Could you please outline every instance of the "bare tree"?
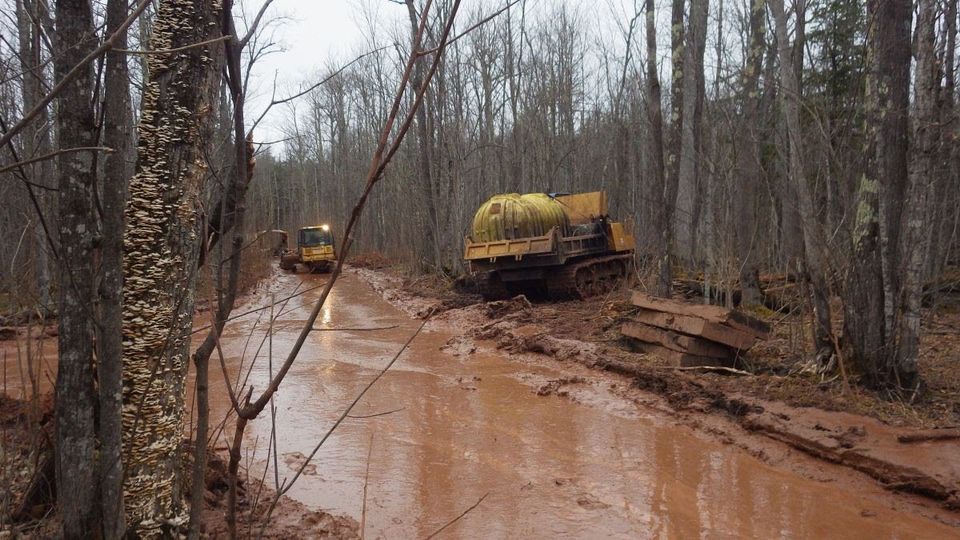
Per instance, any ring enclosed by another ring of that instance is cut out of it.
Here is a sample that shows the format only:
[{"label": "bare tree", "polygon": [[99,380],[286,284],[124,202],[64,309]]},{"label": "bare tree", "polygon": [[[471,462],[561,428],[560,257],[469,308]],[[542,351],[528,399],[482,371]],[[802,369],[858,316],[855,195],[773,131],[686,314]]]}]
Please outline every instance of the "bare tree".
[{"label": "bare tree", "polygon": [[161,0],[152,27],[148,70],[140,116],[136,171],[131,181],[124,236],[123,359],[124,394],[123,435],[125,465],[124,500],[131,529],[141,536],[165,535],[185,519],[180,503],[181,477],[180,444],[184,427],[184,396],[194,305],[194,291],[202,234],[201,200],[208,169],[201,157],[202,146],[209,140],[209,129],[218,98],[220,44],[209,42],[220,35],[221,5],[201,0]]},{"label": "bare tree", "polygon": [[689,30],[685,33],[687,42],[683,48],[683,70],[681,82],[682,88],[680,148],[677,167],[677,197],[676,220],[677,228],[675,248],[682,261],[693,265],[698,242],[697,231],[700,206],[700,182],[705,84],[704,61],[707,32],[708,0],[690,0]]},{"label": "bare tree", "polygon": [[107,35],[120,31],[116,46],[122,50],[110,52],[106,55],[102,135],[104,146],[112,148],[114,152],[106,157],[101,193],[103,238],[102,243],[99,323],[97,327],[98,363],[100,463],[100,495],[102,507],[102,534],[104,538],[122,538],[125,530],[124,510],[122,496],[123,477],[121,420],[122,398],[122,356],[123,352],[122,311],[124,209],[128,182],[131,175],[132,140],[128,134],[133,121],[130,101],[129,76],[126,53],[121,51],[127,48],[127,32],[120,27],[128,17],[127,1],[109,0],[107,4],[106,23]]},{"label": "bare tree", "polygon": [[760,110],[759,82],[765,48],[766,20],[766,0],[752,0],[750,5],[749,24],[749,43],[746,62],[742,76],[743,122],[744,132],[747,138],[746,145],[738,155],[737,180],[740,188],[733,198],[736,226],[734,230],[737,251],[740,261],[739,277],[742,293],[742,305],[755,306],[762,302],[758,272],[759,239],[756,220],[757,193],[760,187],[762,132],[759,128]]},{"label": "bare tree", "polygon": [[832,355],[834,339],[832,329],[824,238],[817,219],[810,184],[806,175],[799,109],[800,105],[800,92],[795,70],[793,52],[787,36],[787,25],[782,0],[769,0],[775,24],[780,66],[780,79],[783,91],[782,103],[789,144],[789,172],[792,182],[796,186],[803,238],[805,267],[810,281],[815,323],[814,331],[818,358],[822,361],[828,360]]},{"label": "bare tree", "polygon": [[685,119],[684,114],[684,88],[686,48],[685,0],[671,0],[671,20],[670,24],[671,50],[670,111],[666,148],[665,181],[667,196],[667,219],[669,224],[668,248],[672,256],[675,250],[674,245],[679,231],[684,230],[689,225],[690,215],[677,215],[677,202],[679,195],[679,179],[683,132]]},{"label": "bare tree", "polygon": [[870,64],[867,79],[866,128],[868,163],[859,184],[854,237],[855,252],[845,291],[845,335],[851,358],[873,384],[884,385],[899,379],[913,379],[913,369],[900,367],[897,357],[897,313],[900,308],[901,279],[898,274],[900,255],[901,202],[906,193],[908,144],[907,137],[907,110],[909,102],[910,38],[912,9],[910,0],[873,0],[867,4],[868,19],[873,23],[867,28]]},{"label": "bare tree", "polygon": [[[98,225],[94,208],[95,160],[92,152],[61,154],[58,160],[59,172],[58,192],[59,222],[59,358],[56,389],[56,435],[57,487],[64,538],[80,538],[96,534],[101,518],[96,490],[90,487],[98,485],[96,422],[97,393],[94,384],[93,367],[94,319],[92,311],[95,297],[93,251],[98,239]],[[96,123],[93,109],[94,73],[90,64],[62,91],[57,102],[58,148],[92,147],[96,145]],[[61,80],[97,47],[92,8],[88,0],[57,0],[56,5],[57,52],[54,60],[57,79]]]},{"label": "bare tree", "polygon": [[[34,108],[42,96],[46,80],[43,67],[42,46],[41,10],[45,10],[43,3],[32,0],[17,0],[16,4],[20,65],[23,80],[21,86],[22,105],[25,110]],[[50,274],[47,248],[48,244],[44,229],[40,223],[40,216],[36,217],[32,227],[34,258],[34,268],[38,300],[45,313],[51,305],[50,292]],[[43,108],[35,121],[26,126],[22,138],[22,154],[28,158],[49,153],[51,148],[49,135],[45,132],[49,117],[47,110]],[[52,164],[49,160],[25,167],[31,182],[35,183],[39,180],[53,176]],[[46,211],[43,193],[37,193],[38,204],[40,211]]]},{"label": "bare tree", "polygon": [[937,103],[941,75],[936,52],[936,21],[939,4],[936,0],[918,0],[919,11],[916,37],[917,61],[914,89],[915,94],[914,147],[901,228],[901,275],[903,305],[897,330],[897,349],[890,375],[897,387],[906,390],[914,390],[919,386],[918,365],[923,287],[931,232],[929,216],[929,209],[939,157],[939,133]]},{"label": "bare tree", "polygon": [[[424,248],[433,254],[430,259],[435,264],[439,264],[441,257],[435,231],[439,229],[439,225],[431,167],[431,148],[432,144],[427,116],[427,112],[432,106],[429,88],[424,97],[424,105],[418,108],[416,117],[417,163],[419,178],[417,184],[426,213],[422,222],[421,229],[424,236]],[[416,61],[413,73],[410,80],[411,89],[415,90],[421,86],[423,80],[426,58],[420,57]],[[405,0],[411,31],[411,42],[417,38],[417,31],[419,23],[416,7],[413,0]]]},{"label": "bare tree", "polygon": [[660,231],[658,261],[657,294],[666,297],[670,296],[672,285],[670,253],[670,241],[671,217],[669,209],[673,203],[666,185],[664,163],[662,105],[661,89],[657,64],[656,26],[655,22],[656,14],[653,0],[646,0],[647,95],[649,115],[651,127],[651,165],[653,178],[652,189],[655,199],[654,205],[657,217],[654,221],[655,227]]}]

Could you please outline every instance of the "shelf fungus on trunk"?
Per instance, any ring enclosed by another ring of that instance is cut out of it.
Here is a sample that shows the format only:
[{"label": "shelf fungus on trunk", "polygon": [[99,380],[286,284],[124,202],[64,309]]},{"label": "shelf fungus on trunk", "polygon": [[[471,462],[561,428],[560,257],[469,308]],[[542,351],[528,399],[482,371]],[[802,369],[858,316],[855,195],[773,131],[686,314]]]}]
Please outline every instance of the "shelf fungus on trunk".
[{"label": "shelf fungus on trunk", "polygon": [[130,183],[130,195],[126,210],[123,325],[124,345],[123,372],[123,442],[126,471],[124,499],[128,522],[137,536],[154,537],[169,534],[187,520],[181,501],[180,447],[184,426],[184,397],[194,302],[193,293],[201,241],[202,201],[207,170],[201,146],[208,140],[212,109],[217,100],[221,43],[183,49],[183,47],[215,39],[220,33],[221,3],[202,0],[162,0],[156,13],[150,47],[154,51],[179,49],[175,52],[150,54],[148,58],[149,77],[145,85],[139,129],[136,172]]}]

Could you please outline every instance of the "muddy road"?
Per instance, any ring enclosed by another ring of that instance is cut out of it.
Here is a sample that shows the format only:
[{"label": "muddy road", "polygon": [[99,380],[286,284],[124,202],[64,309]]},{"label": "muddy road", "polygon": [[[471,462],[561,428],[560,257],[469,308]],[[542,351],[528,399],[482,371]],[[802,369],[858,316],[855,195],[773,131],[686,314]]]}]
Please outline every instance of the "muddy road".
[{"label": "muddy road", "polygon": [[[308,506],[348,515],[362,522],[368,538],[424,538],[483,500],[442,534],[446,537],[664,537],[943,538],[960,536],[933,507],[921,512],[875,485],[870,479],[826,464],[812,464],[809,475],[769,465],[735,446],[677,424],[671,417],[625,398],[618,390],[628,384],[627,379],[532,355],[506,355],[489,344],[457,338],[466,330],[444,321],[433,321],[359,404],[319,452],[289,494]],[[400,348],[421,323],[392,306],[358,276],[348,272],[336,285],[305,347],[275,398],[278,479],[290,478],[341,412]],[[222,341],[232,381],[249,372],[249,383],[264,389],[270,373],[268,351],[272,349],[274,370],[284,359],[320,290],[290,300],[268,340],[266,330],[269,311],[233,320]],[[247,429],[244,466],[274,482],[273,460],[266,457],[272,428],[268,410]],[[324,283],[325,275],[283,275],[248,300],[241,310],[268,304],[271,293],[279,297]],[[212,370],[214,418],[222,418],[230,406],[218,370]],[[225,449],[228,436],[222,435],[216,443]]]}]

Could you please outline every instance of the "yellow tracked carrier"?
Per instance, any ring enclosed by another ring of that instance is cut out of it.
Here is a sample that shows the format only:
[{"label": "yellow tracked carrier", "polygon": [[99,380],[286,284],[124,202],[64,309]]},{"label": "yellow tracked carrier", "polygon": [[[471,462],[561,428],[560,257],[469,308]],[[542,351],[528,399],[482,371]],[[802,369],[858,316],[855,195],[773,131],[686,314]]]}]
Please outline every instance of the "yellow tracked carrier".
[{"label": "yellow tracked carrier", "polygon": [[609,219],[606,192],[600,191],[572,195],[514,194],[496,195],[483,204],[474,216],[471,234],[465,238],[464,256],[477,278],[481,292],[486,298],[499,298],[520,293],[551,296],[555,298],[586,297],[605,293],[629,279],[635,247],[634,237],[624,224]]}]

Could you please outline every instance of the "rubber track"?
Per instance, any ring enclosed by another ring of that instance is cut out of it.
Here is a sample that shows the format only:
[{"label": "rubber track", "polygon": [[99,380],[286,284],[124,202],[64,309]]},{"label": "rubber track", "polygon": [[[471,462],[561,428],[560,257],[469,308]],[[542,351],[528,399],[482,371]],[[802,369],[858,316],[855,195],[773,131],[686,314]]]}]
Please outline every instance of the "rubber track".
[{"label": "rubber track", "polygon": [[601,266],[616,261],[623,261],[623,270],[619,278],[611,281],[608,289],[601,292],[601,294],[608,292],[614,288],[615,284],[628,278],[628,268],[630,268],[633,256],[632,254],[623,254],[603,257],[585,259],[565,266],[549,276],[547,286],[550,298],[555,300],[572,299],[582,299],[591,295],[579,289],[576,278],[578,271],[595,266]]},{"label": "rubber track", "polygon": [[476,278],[477,289],[486,301],[501,300],[510,298],[510,293],[498,277],[494,277],[496,271],[489,271],[478,274]]}]

